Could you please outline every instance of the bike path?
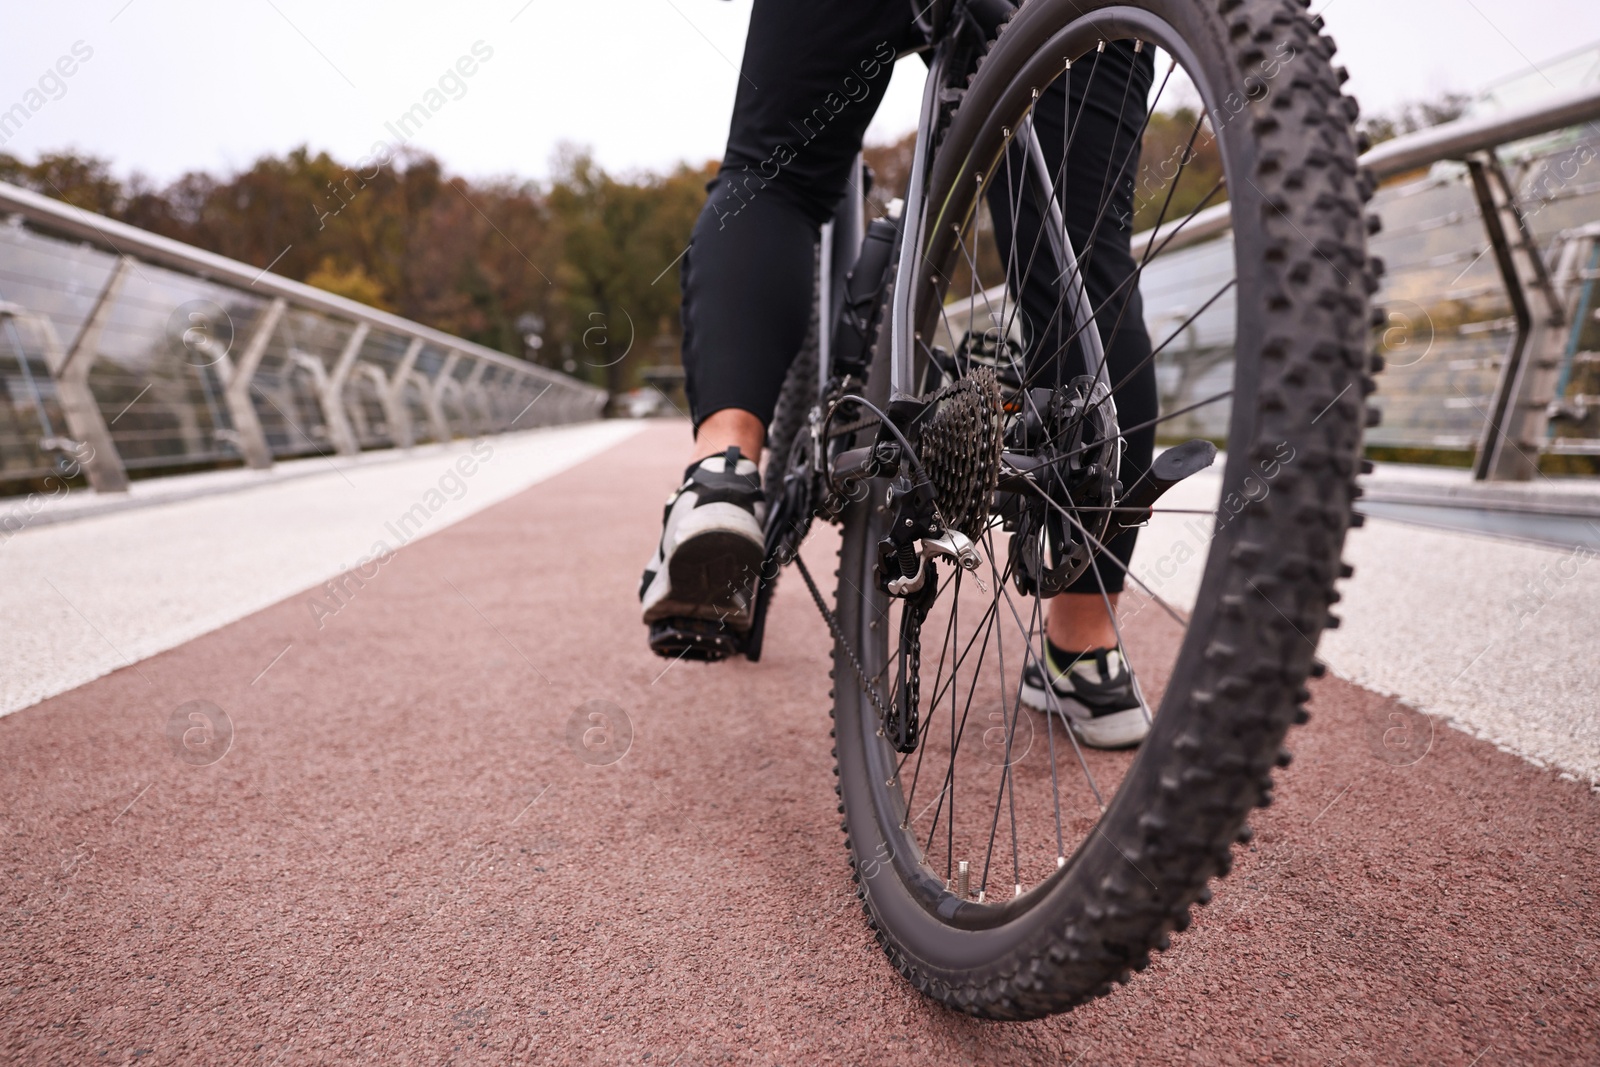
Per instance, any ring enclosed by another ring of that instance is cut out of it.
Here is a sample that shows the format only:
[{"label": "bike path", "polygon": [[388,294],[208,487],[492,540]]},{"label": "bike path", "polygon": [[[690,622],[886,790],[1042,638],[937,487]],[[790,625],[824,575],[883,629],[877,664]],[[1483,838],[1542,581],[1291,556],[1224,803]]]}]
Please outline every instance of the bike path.
[{"label": "bike path", "polygon": [[[956,1017],[913,994],[883,960],[854,902],[834,805],[826,703],[828,634],[798,582],[779,590],[762,664],[670,665],[645,651],[636,615],[637,569],[651,547],[663,497],[681,474],[682,426],[661,425],[401,550],[328,614],[302,593],[0,720],[4,944],[0,957],[0,1061],[279,1064],[337,1062],[923,1063],[1573,1063],[1599,1060],[1600,801],[1587,789],[1337,677],[1316,683],[1311,723],[1291,736],[1296,758],[1213,902],[1150,970],[1110,997],[1058,1019],[1004,1026]],[[232,742],[190,736],[197,700],[226,712]],[[606,727],[623,757],[604,765],[582,732]],[[832,533],[820,531],[806,550],[816,572],[831,573]]]}]

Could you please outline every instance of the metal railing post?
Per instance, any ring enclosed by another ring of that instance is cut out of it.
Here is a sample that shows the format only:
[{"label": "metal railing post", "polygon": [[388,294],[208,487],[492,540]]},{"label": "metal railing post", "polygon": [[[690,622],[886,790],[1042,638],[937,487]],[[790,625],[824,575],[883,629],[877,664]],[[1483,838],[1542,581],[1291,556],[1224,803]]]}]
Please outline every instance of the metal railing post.
[{"label": "metal railing post", "polygon": [[1564,340],[1565,313],[1541,254],[1515,198],[1514,190],[1493,152],[1471,155],[1466,161],[1482,219],[1516,322],[1514,337],[1507,349],[1479,445],[1473,473],[1475,480],[1527,481],[1538,475],[1538,458],[1544,439],[1548,410],[1560,361],[1554,346]]},{"label": "metal railing post", "polygon": [[435,419],[436,437],[441,441],[448,441],[454,438],[454,430],[444,412],[443,399],[446,391],[456,385],[452,376],[454,367],[460,358],[458,352],[450,351],[440,368],[435,379],[430,385],[428,395],[430,403],[430,415]]},{"label": "metal railing post", "polygon": [[280,297],[273,300],[263,312],[252,333],[250,339],[228,378],[224,391],[224,397],[242,455],[248,467],[255,469],[266,469],[272,466],[272,456],[260,420],[250,396],[251,383],[276,329],[287,307],[285,299]]},{"label": "metal railing post", "polygon": [[346,455],[355,455],[361,450],[345,409],[343,391],[351,370],[370,331],[369,323],[359,322],[349,337],[332,372],[319,382],[321,403],[324,411],[324,420],[336,451]]},{"label": "metal railing post", "polygon": [[468,409],[467,414],[475,433],[487,433],[492,431],[494,419],[491,406],[481,380],[488,365],[480,361],[474,361],[474,365],[467,378],[462,384],[463,407]]},{"label": "metal railing post", "polygon": [[99,492],[125,492],[129,486],[126,470],[88,383],[89,372],[98,355],[99,340],[134,261],[123,255],[118,259],[89,316],[70,349],[64,352],[56,345],[47,345],[47,364],[53,379],[69,432],[92,449],[83,467],[91,486]]},{"label": "metal railing post", "polygon": [[412,338],[403,357],[390,376],[383,393],[386,416],[390,424],[390,437],[396,447],[411,448],[415,442],[415,431],[411,423],[409,407],[405,402],[404,391],[423,346],[421,338]]},{"label": "metal railing post", "polygon": [[452,436],[441,407],[433,390],[434,384],[420,371],[412,370],[411,379],[417,389],[425,411],[431,436],[436,443],[450,440]]}]

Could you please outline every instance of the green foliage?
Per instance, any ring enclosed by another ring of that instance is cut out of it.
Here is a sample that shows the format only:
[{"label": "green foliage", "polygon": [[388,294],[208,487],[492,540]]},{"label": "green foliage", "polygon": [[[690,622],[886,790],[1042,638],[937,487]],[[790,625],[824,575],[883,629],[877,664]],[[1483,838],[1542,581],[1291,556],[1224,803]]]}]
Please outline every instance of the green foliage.
[{"label": "green foliage", "polygon": [[654,363],[660,350],[677,347],[679,298],[677,264],[688,243],[690,231],[704,201],[706,181],[714,174],[714,166],[698,172],[682,166],[668,176],[645,175],[626,180],[605,173],[585,151],[562,148],[547,202],[557,249],[554,287],[560,295],[555,308],[580,371],[600,375],[613,395],[637,383],[636,369]]},{"label": "green foliage", "polygon": [[330,256],[306,279],[306,283],[315,287],[382,310],[392,310],[386,302],[382,285],[358,265],[348,268],[340,268]]},{"label": "green foliage", "polygon": [[54,198],[66,200],[86,210],[102,214],[113,214],[127,199],[121,183],[112,175],[108,161],[92,157],[78,157],[68,153],[45,153],[34,164],[28,165],[9,155],[0,152],[0,180],[23,186]]},{"label": "green foliage", "polygon": [[1150,229],[1160,221],[1167,225],[1180,221],[1196,210],[1227,201],[1226,189],[1218,186],[1222,176],[1222,162],[1211,122],[1187,107],[1168,112],[1159,111],[1152,113],[1143,138],[1138,172],[1134,182],[1134,233]]}]

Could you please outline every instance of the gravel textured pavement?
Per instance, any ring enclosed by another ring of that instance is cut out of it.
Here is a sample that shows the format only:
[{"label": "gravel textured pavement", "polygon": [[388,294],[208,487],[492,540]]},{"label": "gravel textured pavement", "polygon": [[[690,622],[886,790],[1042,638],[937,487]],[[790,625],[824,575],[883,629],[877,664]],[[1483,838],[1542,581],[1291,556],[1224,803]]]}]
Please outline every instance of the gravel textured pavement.
[{"label": "gravel textured pavement", "polygon": [[[1316,683],[1311,722],[1290,737],[1297,757],[1210,907],[1132,984],[1070,1015],[1028,1024],[988,1024],[952,1014],[914,994],[885,962],[854,901],[833,798],[828,736],[826,629],[797,581],[779,590],[762,664],[670,665],[645,650],[634,596],[664,495],[681,470],[681,426],[659,426],[403,549],[329,613],[315,588],[1,719],[0,1060],[7,1063],[897,1063],[974,1064],[1291,1063],[1600,1063],[1600,796],[1344,679]],[[571,739],[593,725],[598,700],[623,758],[607,765]],[[1407,766],[1385,759],[1384,732],[1400,727],[1417,739]],[[806,549],[816,571],[825,571],[836,540],[823,529]],[[185,746],[183,735],[210,722],[210,742]]]}]

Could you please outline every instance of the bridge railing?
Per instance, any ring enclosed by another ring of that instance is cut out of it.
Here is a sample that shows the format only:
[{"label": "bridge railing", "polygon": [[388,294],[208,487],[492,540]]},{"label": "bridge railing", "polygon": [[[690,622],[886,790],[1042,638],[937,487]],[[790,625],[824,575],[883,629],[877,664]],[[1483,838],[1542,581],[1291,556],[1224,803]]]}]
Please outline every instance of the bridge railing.
[{"label": "bridge railing", "polygon": [[[1373,401],[1385,411],[1381,425],[1367,433],[1368,445],[1470,457],[1478,479],[1532,478],[1542,454],[1600,455],[1600,114],[1600,89],[1592,88],[1522,109],[1447,124],[1385,142],[1361,159],[1382,183],[1371,207],[1384,222],[1371,247],[1388,268],[1375,302],[1385,313],[1376,338],[1389,363]],[[1225,390],[1232,374],[1236,308],[1232,291],[1215,295],[1234,273],[1228,206],[1223,203],[1177,225],[1133,236],[1136,260],[1155,242],[1161,253],[1148,261],[1141,278],[1147,326],[1156,342],[1168,341],[1156,360],[1162,410],[1181,410]],[[1227,432],[1227,406],[1213,403],[1163,428],[1174,436],[1221,436]],[[1003,286],[947,309],[947,320],[987,328],[994,309],[1010,308]]]},{"label": "bridge railing", "polygon": [[0,493],[48,476],[82,472],[97,491],[123,490],[131,473],[181,470],[235,463],[263,469],[288,456],[345,454],[600,417],[606,392],[560,373],[277,275],[0,183],[0,451]]}]

